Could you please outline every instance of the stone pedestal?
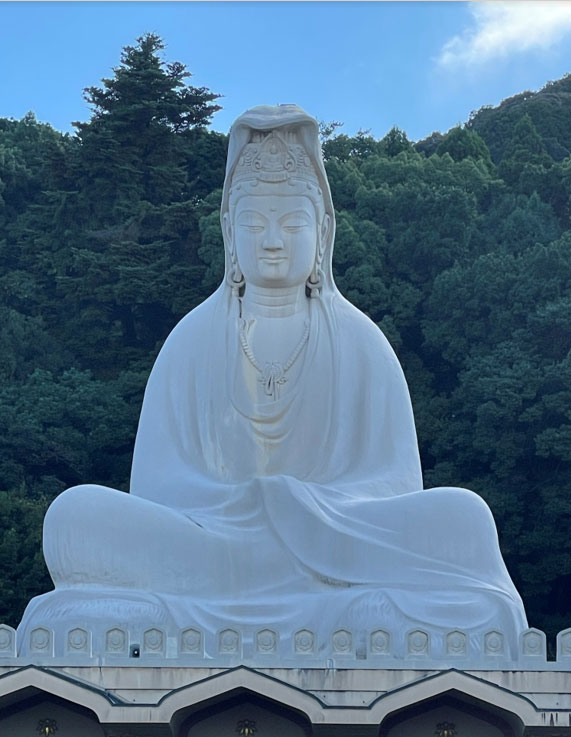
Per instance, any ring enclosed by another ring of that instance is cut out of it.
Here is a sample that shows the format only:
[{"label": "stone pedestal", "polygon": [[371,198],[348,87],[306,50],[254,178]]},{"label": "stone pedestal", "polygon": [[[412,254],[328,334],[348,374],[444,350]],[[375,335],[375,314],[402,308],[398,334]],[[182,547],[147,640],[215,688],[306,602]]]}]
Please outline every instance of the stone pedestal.
[{"label": "stone pedestal", "polygon": [[68,659],[50,664],[22,665],[14,660],[0,667],[0,734],[15,737],[30,737],[43,725],[57,737],[199,737],[307,737],[423,737],[434,734],[443,737],[569,737],[571,733],[571,682],[569,669],[556,662],[545,663],[543,668],[485,669],[482,664],[466,670],[426,662],[425,666],[400,664],[391,668],[325,667],[213,667],[203,662],[194,666],[154,664],[134,657],[129,664],[97,666]]}]

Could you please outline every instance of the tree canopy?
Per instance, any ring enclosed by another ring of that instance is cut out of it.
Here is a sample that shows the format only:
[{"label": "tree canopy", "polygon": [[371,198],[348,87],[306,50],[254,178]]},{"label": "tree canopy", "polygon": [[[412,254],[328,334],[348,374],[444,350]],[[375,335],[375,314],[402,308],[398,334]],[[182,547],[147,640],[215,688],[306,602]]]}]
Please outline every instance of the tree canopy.
[{"label": "tree canopy", "polygon": [[[379,141],[364,131],[353,137],[338,132],[338,122],[322,126],[323,148],[337,214],[334,270],[340,290],[386,332],[403,365],[413,399],[426,486],[465,486],[484,496],[496,517],[504,557],[526,604],[531,624],[552,633],[570,625],[571,542],[567,533],[571,507],[571,83],[568,76],[537,93],[526,93],[473,114],[467,123],[414,144],[396,127]],[[146,378],[164,338],[181,317],[209,295],[222,279],[224,261],[218,215],[227,144],[226,136],[207,129],[219,95],[190,85],[184,65],[162,61],[163,42],[151,33],[124,49],[113,75],[85,92],[93,113],[87,122],[77,122],[75,135],[63,135],[29,115],[18,121],[0,117],[0,324],[3,350],[0,359],[0,554],[6,563],[0,582],[1,618],[15,626],[28,599],[50,587],[40,552],[41,520],[49,501],[70,485],[89,481],[127,490],[132,447]]]}]

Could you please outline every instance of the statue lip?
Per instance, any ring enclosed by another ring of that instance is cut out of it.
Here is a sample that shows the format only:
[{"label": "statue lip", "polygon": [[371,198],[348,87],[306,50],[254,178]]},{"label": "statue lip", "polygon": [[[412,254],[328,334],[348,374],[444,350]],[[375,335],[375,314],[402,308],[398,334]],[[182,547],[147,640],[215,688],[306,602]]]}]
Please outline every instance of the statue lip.
[{"label": "statue lip", "polygon": [[274,263],[283,261],[287,260],[287,257],[283,256],[284,257],[263,257],[259,260],[261,260],[265,262],[272,262]]}]

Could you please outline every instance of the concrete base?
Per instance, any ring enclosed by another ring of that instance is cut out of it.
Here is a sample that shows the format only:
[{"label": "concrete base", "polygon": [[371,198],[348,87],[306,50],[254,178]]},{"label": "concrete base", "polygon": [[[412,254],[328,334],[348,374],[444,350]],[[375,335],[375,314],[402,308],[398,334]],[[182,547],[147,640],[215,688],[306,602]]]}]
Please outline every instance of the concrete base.
[{"label": "concrete base", "polygon": [[480,670],[476,671],[403,669],[280,668],[254,669],[242,666],[236,668],[120,666],[93,667],[67,665],[49,668],[37,666],[0,668],[0,734],[16,737],[40,734],[67,737],[142,737],[146,735],[173,737],[303,737],[307,735],[329,737],[424,737],[429,734],[444,737],[571,737],[571,676],[568,671]]}]

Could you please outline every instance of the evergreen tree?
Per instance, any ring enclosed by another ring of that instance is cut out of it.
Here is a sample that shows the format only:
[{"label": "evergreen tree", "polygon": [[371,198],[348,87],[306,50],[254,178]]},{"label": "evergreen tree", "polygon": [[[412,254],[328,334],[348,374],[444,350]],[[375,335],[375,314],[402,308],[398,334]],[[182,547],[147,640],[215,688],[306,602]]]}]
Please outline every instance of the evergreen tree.
[{"label": "evergreen tree", "polygon": [[113,78],[103,80],[103,87],[91,87],[85,92],[94,109],[90,122],[77,124],[79,145],[76,152],[75,163],[79,210],[88,226],[69,234],[65,267],[58,272],[58,291],[69,308],[69,317],[60,328],[61,339],[71,346],[83,365],[108,374],[132,364],[138,355],[147,368],[158,346],[175,322],[199,301],[195,288],[207,269],[199,255],[200,240],[199,221],[204,212],[202,200],[214,185],[221,186],[227,141],[221,135],[207,132],[204,127],[219,106],[212,103],[218,96],[203,88],[188,87],[184,80],[190,75],[181,63],[163,63],[158,55],[164,44],[155,34],[146,34],[132,47],[125,48]]},{"label": "evergreen tree", "polygon": [[541,181],[545,170],[549,168],[553,162],[546,152],[541,139],[529,115],[525,114],[518,121],[514,127],[512,134],[504,151],[504,155],[499,165],[499,172],[503,179],[509,184],[520,190],[525,184],[525,180],[531,180],[532,184],[536,181]]},{"label": "evergreen tree", "polygon": [[220,107],[212,103],[219,97],[204,88],[191,87],[184,82],[191,75],[180,62],[164,63],[159,56],[165,45],[156,34],[147,34],[137,39],[137,46],[126,46],[122,53],[120,66],[115,69],[113,78],[102,79],[102,87],[86,88],[86,99],[94,109],[89,123],[75,123],[82,146],[80,164],[89,163],[89,170],[82,169],[82,187],[85,198],[100,208],[102,223],[112,222],[114,214],[128,218],[141,199],[156,206],[186,199],[187,175],[184,165],[185,134],[197,127],[204,127]]},{"label": "evergreen tree", "polygon": [[386,135],[381,142],[384,146],[386,152],[389,157],[393,157],[404,151],[410,151],[414,148],[408,139],[405,132],[397,127],[395,125]]},{"label": "evergreen tree", "polygon": [[490,155],[489,150],[484,141],[476,132],[469,129],[464,126],[458,126],[453,128],[445,135],[437,146],[435,152],[440,155],[447,153],[456,161],[461,161],[469,157],[475,160],[480,160],[484,161],[490,170],[493,166]]}]

